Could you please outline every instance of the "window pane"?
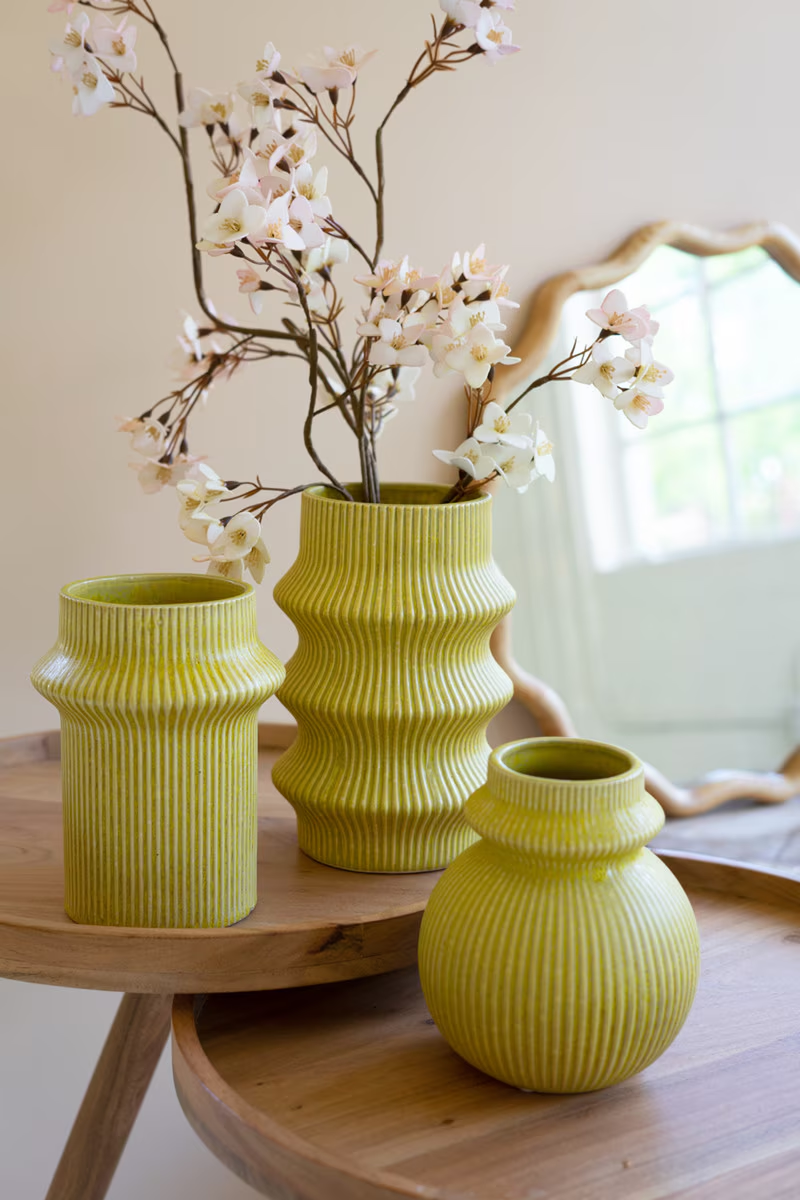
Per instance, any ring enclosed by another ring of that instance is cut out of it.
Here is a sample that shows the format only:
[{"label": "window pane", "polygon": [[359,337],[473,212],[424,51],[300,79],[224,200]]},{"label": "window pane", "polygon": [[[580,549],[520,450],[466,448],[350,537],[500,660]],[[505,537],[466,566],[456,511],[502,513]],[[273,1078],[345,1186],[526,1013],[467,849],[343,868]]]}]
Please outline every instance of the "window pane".
[{"label": "window pane", "polygon": [[738,493],[742,535],[751,537],[800,531],[800,396],[793,401],[763,410],[738,416],[730,422],[730,440]]},{"label": "window pane", "polygon": [[800,367],[791,349],[795,344],[800,323],[800,287],[770,260],[761,269],[736,276],[713,288],[710,297],[714,343],[721,403],[727,410],[735,410],[794,395],[800,387]]},{"label": "window pane", "polygon": [[698,272],[698,260],[693,256],[668,246],[662,246],[655,250],[648,260],[633,274],[618,285],[632,305],[648,304],[652,312],[659,304],[668,302],[687,291],[695,289]]},{"label": "window pane", "polygon": [[710,257],[702,261],[706,278],[712,285],[747,272],[751,272],[764,266],[769,265],[772,261],[763,249],[755,246],[742,251]]},{"label": "window pane", "polygon": [[638,552],[654,557],[706,546],[730,536],[730,527],[721,434],[715,422],[696,428],[690,428],[647,441],[647,433],[639,444],[626,446],[624,454],[625,485],[632,542]]}]

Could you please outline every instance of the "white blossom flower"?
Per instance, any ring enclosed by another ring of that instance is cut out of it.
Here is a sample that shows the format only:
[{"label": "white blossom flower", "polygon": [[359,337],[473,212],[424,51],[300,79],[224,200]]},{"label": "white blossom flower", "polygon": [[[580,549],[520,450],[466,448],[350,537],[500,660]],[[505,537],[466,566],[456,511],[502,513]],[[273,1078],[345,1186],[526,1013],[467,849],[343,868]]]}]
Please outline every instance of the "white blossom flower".
[{"label": "white blossom flower", "polygon": [[533,460],[533,477],[545,477],[550,483],[555,480],[556,469],[552,451],[553,446],[537,421],[534,441]]},{"label": "white blossom flower", "polygon": [[499,13],[490,8],[483,8],[475,29],[476,41],[483,51],[485,60],[493,64],[498,62],[504,57],[518,51],[520,47],[512,43],[512,34]]},{"label": "white blossom flower", "polygon": [[357,332],[360,336],[370,338],[381,338],[380,320],[384,319],[397,322],[402,312],[402,304],[399,296],[394,296],[386,300],[381,293],[375,296],[367,309],[362,312],[364,321],[357,326]]},{"label": "white blossom flower", "polygon": [[237,89],[239,95],[251,105],[254,126],[260,131],[273,124],[273,96],[262,78],[256,78],[253,82],[239,82]]},{"label": "white blossom flower", "polygon": [[229,245],[245,238],[257,239],[262,237],[268,222],[268,214],[262,204],[250,204],[244,191],[238,188],[229,192],[224,198],[217,213],[210,217],[206,222],[203,229],[203,240],[218,245]]},{"label": "white blossom flower", "polygon": [[481,4],[475,0],[440,0],[440,6],[453,23],[468,28],[475,29],[481,16]]},{"label": "white blossom flower", "polygon": [[509,267],[505,265],[494,269],[490,276],[477,276],[465,279],[460,285],[463,296],[469,301],[478,301],[482,299],[491,299],[498,307],[515,309],[520,307],[519,303],[509,299],[509,290],[505,277]]},{"label": "white blossom flower", "polygon": [[475,479],[486,479],[493,475],[497,469],[497,465],[493,457],[489,455],[474,437],[469,437],[454,451],[433,450],[434,456],[441,461],[460,470],[465,472]]},{"label": "white blossom flower", "polygon": [[[393,368],[390,375],[391,381],[388,386],[385,396],[386,400],[398,403],[413,401],[415,397],[415,385],[421,372],[419,367],[402,366]],[[385,377],[381,374],[380,379],[383,385]]]},{"label": "white blossom flower", "polygon": [[340,50],[325,46],[323,60],[319,65],[313,64],[301,66],[299,72],[300,79],[312,93],[318,94],[324,91],[334,91],[349,88],[355,82],[358,72],[364,63],[374,55],[375,51],[365,52],[358,46],[352,45]]},{"label": "white blossom flower", "polygon": [[244,559],[261,538],[261,524],[251,512],[245,510],[237,513],[222,526],[221,531],[209,530],[208,548],[212,557],[231,560]]},{"label": "white blossom flower", "polygon": [[632,424],[641,429],[646,428],[649,417],[657,415],[664,409],[664,403],[660,397],[648,395],[635,384],[627,390],[620,392],[614,400],[615,407],[624,413],[627,418]]},{"label": "white blossom flower", "polygon": [[262,311],[263,303],[263,293],[261,287],[261,278],[250,264],[236,271],[239,282],[239,293],[247,294],[252,311],[258,315]]},{"label": "white blossom flower", "polygon": [[109,18],[101,15],[95,19],[92,31],[93,45],[97,57],[107,64],[117,73],[136,71],[137,60],[134,48],[137,37],[137,28],[128,25],[125,16],[116,27]]},{"label": "white blossom flower", "polygon": [[348,262],[350,249],[349,243],[341,239],[328,237],[320,247],[310,250],[304,260],[305,269],[309,274],[320,273],[333,267],[339,263]]},{"label": "white blossom flower", "polygon": [[304,197],[309,203],[316,219],[326,219],[331,214],[332,208],[331,202],[327,195],[328,168],[323,166],[314,176],[312,165],[305,161],[296,170],[294,180],[294,186],[298,195]]},{"label": "white blossom flower", "polygon": [[424,325],[408,323],[404,326],[401,322],[382,318],[378,324],[380,338],[374,341],[369,353],[369,362],[374,365],[383,366],[403,366],[418,367],[423,365],[427,358],[427,352],[424,346],[418,345],[418,340],[424,329]]},{"label": "white blossom flower", "polygon": [[452,265],[452,275],[457,279],[462,276],[466,280],[475,280],[488,282],[503,268],[488,265],[485,256],[485,244],[481,243],[475,250],[465,252],[462,259],[456,253]]},{"label": "white blossom flower", "polygon": [[304,250],[306,245],[299,233],[293,228],[289,213],[291,196],[287,193],[273,200],[265,210],[265,220],[258,239],[261,242],[284,245],[289,249]]},{"label": "white blossom flower", "polygon": [[508,485],[521,493],[526,491],[533,479],[532,466],[534,453],[532,443],[528,449],[498,445],[489,446],[489,453],[493,460],[496,469]]},{"label": "white blossom flower", "polygon": [[72,112],[76,115],[92,116],[102,107],[115,99],[115,92],[112,84],[105,74],[99,61],[91,55],[87,55],[73,78],[74,95]]},{"label": "white blossom flower", "polygon": [[90,26],[90,18],[86,12],[78,12],[70,17],[61,39],[54,39],[50,44],[50,51],[62,60],[65,67],[74,75],[80,70],[87,54],[85,43]]},{"label": "white blossom flower", "polygon": [[456,368],[450,366],[448,360],[450,354],[464,345],[463,339],[457,339],[448,331],[434,333],[431,338],[426,330],[421,338],[427,346],[434,365],[434,375],[439,379],[456,372]]},{"label": "white blossom flower", "polygon": [[[218,536],[223,528],[219,519],[203,511],[188,512],[182,508],[179,513],[179,527],[186,537],[194,543],[207,547],[209,536]],[[179,482],[178,489],[183,485]]]},{"label": "white blossom flower", "polygon": [[178,483],[177,488],[181,511],[187,515],[191,515],[199,511],[207,504],[217,500],[227,492],[226,484],[213,469],[204,463],[200,462],[193,469],[193,474],[191,478],[187,478]]},{"label": "white blossom flower", "polygon": [[301,241],[300,249],[307,250],[320,247],[326,240],[325,235],[320,227],[316,222],[314,213],[310,203],[304,196],[297,196],[289,207],[289,220],[292,228],[298,235]]},{"label": "white blossom flower", "polygon": [[209,575],[219,576],[228,580],[239,581],[243,578],[243,564],[241,559],[232,560],[203,557],[195,557],[194,561],[201,562],[207,561],[209,564],[207,571]]},{"label": "white blossom flower", "polygon": [[468,386],[472,388],[479,388],[484,384],[492,367],[498,362],[508,365],[521,361],[510,355],[510,347],[500,340],[483,323],[479,323],[470,330],[463,344],[458,346],[447,353],[444,361],[447,366],[463,375]]},{"label": "white blossom flower", "polygon": [[[275,171],[279,166],[289,170],[296,169],[304,163],[309,161],[317,154],[317,138],[316,131],[312,128],[302,128],[289,137],[280,136],[271,140],[275,145],[268,157],[270,171]],[[265,157],[264,150],[259,150],[259,156]]]},{"label": "white blossom flower", "polygon": [[187,128],[201,126],[212,126],[218,123],[227,123],[233,111],[234,105],[234,96],[229,93],[219,93],[213,94],[204,89],[196,88],[190,91],[187,100],[187,108],[178,116],[179,124]]},{"label": "white blossom flower", "polygon": [[217,178],[207,187],[207,191],[211,198],[220,201],[231,191],[237,189],[243,191],[250,204],[263,204],[264,196],[261,184],[263,179],[258,170],[262,165],[266,171],[266,165],[254,155],[250,149],[246,148],[243,152],[242,162],[240,168],[230,176]]},{"label": "white blossom flower", "polygon": [[586,312],[587,317],[602,328],[623,336],[628,342],[637,342],[651,333],[651,319],[647,310],[643,306],[635,310],[629,310],[627,299],[621,290],[613,289],[603,300],[599,309],[591,309]]},{"label": "white blossom flower", "polygon": [[491,401],[484,410],[481,423],[474,431],[474,436],[480,443],[495,443],[512,446],[523,449],[533,448],[533,440],[531,434],[533,420],[530,414],[518,411],[507,413],[500,404]]},{"label": "white blossom flower", "polygon": [[615,356],[613,347],[607,340],[594,345],[591,357],[585,364],[574,371],[571,377],[573,381],[584,384],[593,385],[606,397],[613,400],[619,395],[620,385],[629,381],[634,375],[634,366],[624,358]]},{"label": "white blossom flower", "polygon": [[465,336],[475,326],[481,323],[493,332],[502,332],[507,328],[500,320],[500,311],[498,305],[492,299],[465,301],[463,295],[458,295],[448,309],[443,327],[445,332],[450,332],[456,339]]},{"label": "white blossom flower", "polygon": [[167,486],[174,486],[184,478],[191,464],[198,460],[182,455],[171,463],[149,458],[145,463],[134,463],[129,465],[138,472],[139,483],[146,494],[155,494]]},{"label": "white blossom flower", "polygon": [[279,66],[281,59],[281,54],[276,49],[272,43],[268,42],[265,46],[263,53],[256,64],[256,73],[259,78],[264,79],[270,79],[275,73]]},{"label": "white blossom flower", "polygon": [[634,386],[646,394],[658,398],[663,398],[663,388],[674,380],[674,374],[672,370],[663,364],[654,360],[650,341],[645,340],[632,345],[626,352],[625,356],[635,368]]},{"label": "white blossom flower", "polygon": [[419,270],[410,266],[408,256],[405,256],[398,266],[395,274],[382,288],[384,295],[389,296],[410,292],[415,293],[428,293],[438,285],[439,276],[425,275]]},{"label": "white blossom flower", "polygon": [[[323,313],[328,311],[329,307],[323,287],[317,275],[304,274],[300,278],[300,284],[303,290],[309,310],[314,313]],[[286,285],[287,290],[298,302],[297,289],[290,281]]]},{"label": "white blossom flower", "polygon": [[407,257],[399,262],[383,259],[379,261],[374,271],[366,275],[361,275],[354,277],[354,281],[376,291],[381,291],[385,293],[385,289],[392,284],[401,272],[406,272],[408,267],[408,261]]},{"label": "white blossom flower", "polygon": [[263,580],[266,565],[271,561],[265,544],[263,538],[259,538],[253,547],[247,554],[244,559],[244,565],[249,571],[256,583],[260,584]]},{"label": "white blossom flower", "polygon": [[139,420],[137,429],[132,434],[130,445],[135,452],[147,458],[160,458],[164,451],[166,444],[167,434],[164,424],[154,417],[150,417]]}]

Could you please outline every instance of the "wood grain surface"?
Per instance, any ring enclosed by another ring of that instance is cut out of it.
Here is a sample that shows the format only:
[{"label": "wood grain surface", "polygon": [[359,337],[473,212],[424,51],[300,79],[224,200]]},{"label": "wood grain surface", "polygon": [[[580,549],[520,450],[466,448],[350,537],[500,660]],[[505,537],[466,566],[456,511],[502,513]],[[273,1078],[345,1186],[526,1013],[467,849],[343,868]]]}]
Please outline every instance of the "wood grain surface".
[{"label": "wood grain surface", "polygon": [[690,892],[701,930],[703,970],[697,1001],[682,1032],[664,1056],[642,1074],[613,1089],[572,1098],[524,1094],[480,1074],[452,1053],[428,1017],[414,968],[366,981],[336,984],[309,991],[177,999],[173,1014],[173,1062],[179,1097],[192,1126],[222,1161],[266,1195],[287,1200],[394,1200],[399,1196],[430,1200],[669,1200],[797,1200],[800,1172],[800,882],[723,863],[666,855],[669,864]]},{"label": "wood grain surface", "polygon": [[253,914],[229,929],[199,930],[128,929],[74,924],[64,913],[60,780],[57,734],[33,735],[0,743],[0,976],[50,984],[141,993],[259,990],[317,984],[391,970],[414,962],[422,910],[439,874],[361,875],[322,866],[305,857],[298,849],[294,813],[270,782],[271,765],[292,734],[283,727],[264,727],[260,740],[259,901]]}]

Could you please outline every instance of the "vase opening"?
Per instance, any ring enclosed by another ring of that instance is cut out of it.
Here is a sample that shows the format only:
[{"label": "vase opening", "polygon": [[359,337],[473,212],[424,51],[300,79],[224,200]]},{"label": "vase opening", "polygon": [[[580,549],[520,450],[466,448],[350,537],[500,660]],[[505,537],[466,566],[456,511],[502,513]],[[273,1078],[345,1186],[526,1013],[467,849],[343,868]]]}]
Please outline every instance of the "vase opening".
[{"label": "vase opening", "polygon": [[[405,483],[395,484],[381,484],[381,506],[390,507],[400,507],[430,505],[440,505],[451,488],[447,486],[419,483]],[[307,489],[307,492],[319,498],[347,503],[346,498],[333,488],[325,486],[317,486]],[[347,483],[347,488],[356,502],[364,502],[364,486],[359,483]],[[459,507],[466,503],[472,503],[486,498],[487,494],[482,492],[470,496],[459,502]]]},{"label": "vase opening", "polygon": [[217,576],[186,574],[153,574],[147,575],[116,576],[96,578],[67,585],[61,593],[68,598],[99,604],[139,606],[166,606],[207,603],[235,599],[251,591],[250,584],[225,579]]},{"label": "vase opening", "polygon": [[638,770],[639,762],[624,750],[594,742],[568,738],[533,739],[514,744],[498,752],[498,758],[503,767],[516,774],[534,778],[558,781],[581,782],[615,779]]}]

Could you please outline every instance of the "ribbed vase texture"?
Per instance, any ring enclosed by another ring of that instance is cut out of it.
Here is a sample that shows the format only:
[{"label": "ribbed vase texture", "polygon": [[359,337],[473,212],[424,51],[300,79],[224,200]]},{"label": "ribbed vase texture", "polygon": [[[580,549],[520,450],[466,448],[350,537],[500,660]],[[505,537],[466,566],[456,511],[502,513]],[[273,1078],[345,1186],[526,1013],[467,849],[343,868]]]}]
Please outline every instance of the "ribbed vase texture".
[{"label": "ribbed vase texture", "polygon": [[516,598],[491,558],[491,500],[485,495],[462,503],[440,504],[446,489],[419,485],[384,486],[381,504],[349,503],[323,487],[303,493],[299,558],[275,589],[275,599],[297,627],[299,643],[278,696],[298,721],[299,738],[274,766],[273,782],[296,810],[301,849],[320,862],[360,871],[397,872],[437,869],[447,863],[476,837],[463,818],[463,802],[485,776],[488,753],[486,724],[512,697],[511,682],[494,660],[489,649],[490,634]]},{"label": "ribbed vase texture", "polygon": [[680,1031],[694,1000],[699,970],[699,940],[695,918],[687,896],[665,864],[644,847],[665,821],[660,805],[645,792],[641,763],[624,750],[574,739],[544,739],[501,747],[491,755],[487,783],[466,802],[466,818],[483,839],[464,852],[445,872],[433,892],[423,919],[419,951],[420,974],[427,1004],[442,1035],[465,1060],[495,1078],[527,1090],[556,1093],[588,1092],[615,1084],[644,1069],[663,1053]]},{"label": "ribbed vase texture", "polygon": [[89,924],[156,927],[214,927],[232,924],[246,915],[256,903],[257,823],[257,717],[259,705],[278,688],[284,674],[281,663],[258,641],[254,593],[251,586],[209,576],[152,576],[111,577],[69,585],[61,591],[58,642],[33,670],[33,685],[61,711],[66,913],[75,921]]}]

